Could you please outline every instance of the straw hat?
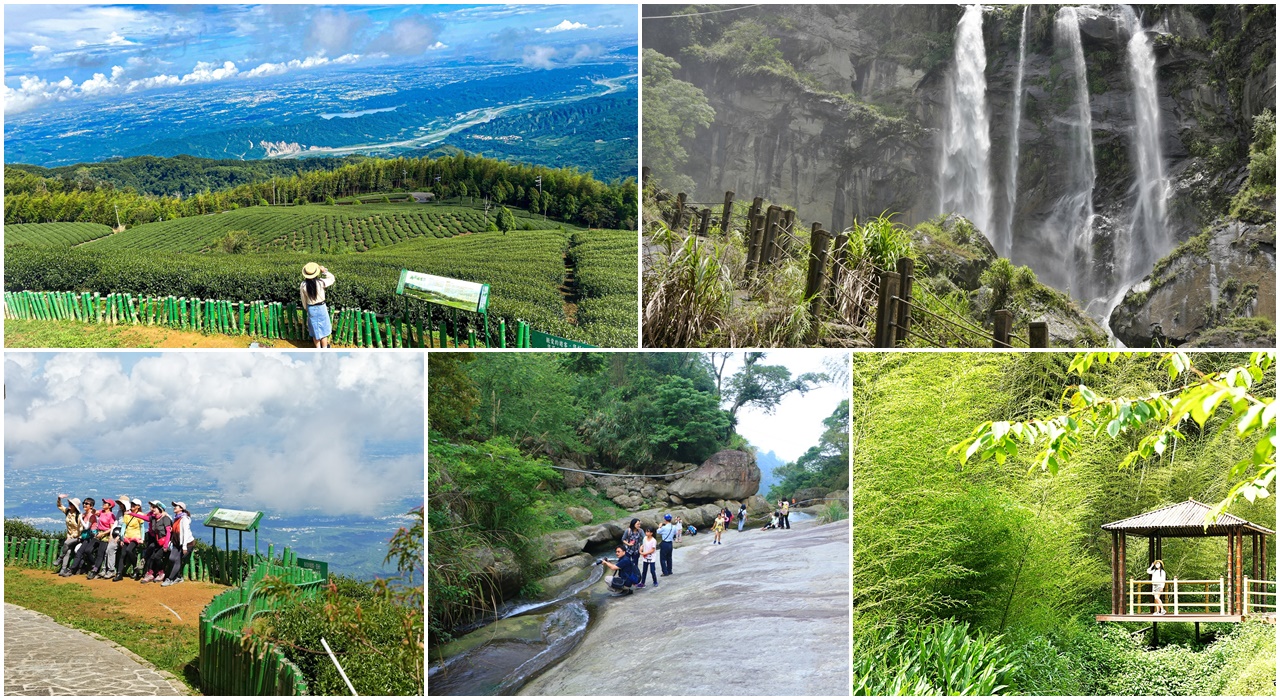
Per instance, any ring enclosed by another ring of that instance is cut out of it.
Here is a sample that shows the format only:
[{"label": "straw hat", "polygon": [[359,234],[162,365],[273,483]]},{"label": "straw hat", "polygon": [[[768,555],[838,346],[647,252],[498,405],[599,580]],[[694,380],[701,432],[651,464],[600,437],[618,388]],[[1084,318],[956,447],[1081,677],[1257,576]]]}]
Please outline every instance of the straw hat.
[{"label": "straw hat", "polygon": [[313,279],[319,276],[321,272],[320,266],[314,262],[309,262],[303,266],[303,277],[306,279]]}]

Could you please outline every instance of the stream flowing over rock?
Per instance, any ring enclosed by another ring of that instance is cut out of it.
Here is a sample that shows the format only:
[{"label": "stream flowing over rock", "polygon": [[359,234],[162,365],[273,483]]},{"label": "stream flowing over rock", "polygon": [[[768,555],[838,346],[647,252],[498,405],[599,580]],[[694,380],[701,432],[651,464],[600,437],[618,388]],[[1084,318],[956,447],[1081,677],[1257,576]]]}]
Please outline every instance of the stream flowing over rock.
[{"label": "stream flowing over rock", "polygon": [[[645,33],[644,44],[681,62],[677,77],[703,90],[716,117],[684,144],[689,156],[681,172],[697,185],[689,200],[715,202],[731,189],[741,202],[755,196],[796,208],[799,221],[820,221],[833,232],[887,211],[911,227],[950,212],[970,219],[1000,255],[1034,270],[1040,281],[1070,295],[1097,323],[1119,322],[1113,337],[1141,340],[1151,332],[1134,330],[1134,303],[1121,298],[1179,245],[1230,217],[1232,199],[1246,180],[1254,118],[1276,106],[1274,5],[1166,5],[1010,6],[789,4],[746,9],[665,24],[669,31]],[[733,30],[755,25],[775,45],[778,57],[750,66],[724,45]],[[1187,309],[1209,307],[1218,292],[1204,285],[1179,285]],[[1208,246],[1205,259],[1221,271],[1243,260],[1224,246]],[[1164,339],[1205,337],[1180,330],[1158,311]],[[1275,275],[1274,256],[1254,255],[1258,276]],[[978,259],[966,275],[974,279],[990,263]],[[1226,326],[1244,306],[1212,318]],[[1275,316],[1260,301],[1252,311],[1261,319]],[[1274,221],[1274,201],[1264,208],[1269,221]]]}]

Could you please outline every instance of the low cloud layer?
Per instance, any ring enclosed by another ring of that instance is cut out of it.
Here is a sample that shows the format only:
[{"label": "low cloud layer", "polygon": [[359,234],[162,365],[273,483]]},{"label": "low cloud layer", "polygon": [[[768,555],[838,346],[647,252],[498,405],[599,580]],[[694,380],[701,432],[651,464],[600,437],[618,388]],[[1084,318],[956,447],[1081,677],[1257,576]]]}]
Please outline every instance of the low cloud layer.
[{"label": "low cloud layer", "polygon": [[300,512],[319,503],[331,513],[380,514],[379,504],[421,491],[423,476],[423,369],[420,357],[376,353],[300,356],[258,353],[184,353],[142,357],[128,367],[120,355],[67,353],[39,356],[27,353],[5,353],[5,470],[65,465],[68,470],[100,461],[150,460],[160,455],[176,455],[209,471],[225,495],[278,512]]}]

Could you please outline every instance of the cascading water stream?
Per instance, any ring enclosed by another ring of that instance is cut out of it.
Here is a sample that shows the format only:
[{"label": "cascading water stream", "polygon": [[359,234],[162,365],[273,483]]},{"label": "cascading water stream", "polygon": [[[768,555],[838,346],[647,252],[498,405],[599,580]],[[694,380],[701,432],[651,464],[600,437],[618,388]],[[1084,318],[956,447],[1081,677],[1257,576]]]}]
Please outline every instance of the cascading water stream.
[{"label": "cascading water stream", "polygon": [[1069,270],[1064,280],[1073,296],[1086,302],[1093,300],[1098,291],[1093,280],[1093,228],[1094,212],[1093,191],[1096,175],[1092,137],[1092,123],[1087,74],[1076,7],[1066,7],[1057,12],[1054,24],[1054,43],[1061,60],[1065,62],[1064,71],[1072,97],[1071,108],[1059,120],[1065,127],[1062,194],[1056,203],[1046,224],[1046,235],[1059,259],[1066,259]]},{"label": "cascading water stream", "polygon": [[1002,257],[1011,258],[1013,253],[1013,222],[1017,199],[1017,179],[1019,159],[1019,143],[1022,109],[1024,68],[1026,56],[1027,22],[1028,8],[1024,8],[1022,18],[1019,45],[1019,55],[1013,88],[1013,107],[1010,119],[1011,127],[1007,173],[1005,182],[1006,188],[1006,202],[1005,221],[995,245],[997,251]]},{"label": "cascading water stream", "polygon": [[990,146],[989,117],[986,100],[986,56],[982,32],[982,9],[979,4],[967,7],[958,25],[955,42],[953,68],[946,80],[947,113],[942,132],[941,165],[939,171],[940,212],[956,212],[966,217],[986,236],[992,235],[991,224],[993,199],[990,178]]},{"label": "cascading water stream", "polygon": [[1154,51],[1150,40],[1139,19],[1130,6],[1121,5],[1119,21],[1122,31],[1128,32],[1127,54],[1128,72],[1134,112],[1134,125],[1131,137],[1131,148],[1135,174],[1134,188],[1135,198],[1131,221],[1125,240],[1117,241],[1116,250],[1117,260],[1116,271],[1121,291],[1149,274],[1155,262],[1173,248],[1166,222],[1168,183],[1164,173],[1159,104]]}]

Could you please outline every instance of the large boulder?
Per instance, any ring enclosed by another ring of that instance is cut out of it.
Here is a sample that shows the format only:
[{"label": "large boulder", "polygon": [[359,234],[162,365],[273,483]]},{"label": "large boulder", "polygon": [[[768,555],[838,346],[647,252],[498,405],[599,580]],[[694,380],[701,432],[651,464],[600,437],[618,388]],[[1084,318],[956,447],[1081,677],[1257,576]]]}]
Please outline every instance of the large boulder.
[{"label": "large boulder", "polygon": [[825,489],[819,488],[803,488],[797,490],[792,497],[796,500],[797,504],[806,505],[812,505],[815,503],[806,503],[812,501],[816,502],[825,497],[826,493]]},{"label": "large boulder", "polygon": [[588,524],[592,522],[593,518],[592,512],[586,508],[578,506],[567,506],[564,511],[576,521],[583,524]]},{"label": "large boulder", "polygon": [[1117,338],[1130,347],[1199,345],[1206,346],[1275,347],[1276,280],[1275,223],[1252,224],[1236,220],[1220,220],[1210,230],[1185,242],[1157,264],[1151,275],[1129,289],[1110,317],[1110,325]]},{"label": "large boulder", "polygon": [[773,504],[763,497],[758,495],[754,495],[746,500],[749,517],[756,517],[769,514],[773,509]]},{"label": "large boulder", "polygon": [[553,561],[575,555],[582,552],[587,543],[587,538],[579,536],[578,531],[558,531],[544,534],[540,539],[541,546],[546,553],[549,560]]},{"label": "large boulder", "polygon": [[707,460],[695,471],[677,480],[668,487],[668,492],[686,501],[713,501],[719,499],[741,499],[750,497],[758,491],[762,474],[752,454],[737,450],[722,450]]},{"label": "large boulder", "polygon": [[847,510],[849,505],[850,494],[848,489],[827,493],[825,497],[828,502],[840,501]]},{"label": "large boulder", "polygon": [[643,500],[639,495],[632,492],[625,492],[611,498],[615,504],[627,510],[632,510],[638,508],[643,504]]}]

